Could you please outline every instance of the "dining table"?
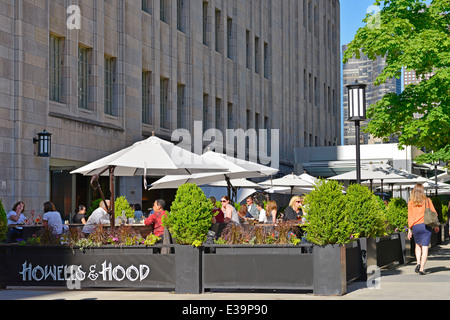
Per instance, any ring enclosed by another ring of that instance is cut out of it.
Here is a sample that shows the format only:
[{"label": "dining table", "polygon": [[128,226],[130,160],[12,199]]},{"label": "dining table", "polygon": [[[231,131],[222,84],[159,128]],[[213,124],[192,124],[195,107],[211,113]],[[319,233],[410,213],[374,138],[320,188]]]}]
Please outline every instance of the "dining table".
[{"label": "dining table", "polygon": [[22,229],[22,236],[19,238],[26,241],[27,239],[32,237],[35,235],[39,234],[42,229],[44,228],[44,224],[34,224],[30,225],[26,224],[10,224],[12,225],[8,225],[8,228]]}]

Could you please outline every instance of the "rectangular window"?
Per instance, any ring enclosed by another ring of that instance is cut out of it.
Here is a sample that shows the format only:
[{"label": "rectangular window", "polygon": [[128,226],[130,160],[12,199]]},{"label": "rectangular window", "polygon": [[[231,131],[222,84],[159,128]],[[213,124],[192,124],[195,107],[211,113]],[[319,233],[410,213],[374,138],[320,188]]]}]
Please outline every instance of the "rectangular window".
[{"label": "rectangular window", "polygon": [[209,128],[208,123],[208,110],[209,100],[209,96],[208,94],[204,94],[203,97],[203,129],[204,133]]},{"label": "rectangular window", "polygon": [[231,59],[233,59],[233,22],[232,18],[228,17],[227,20],[227,57]]},{"label": "rectangular window", "polygon": [[313,89],[312,76],[310,72],[309,75],[309,102],[312,103],[313,101]]},{"label": "rectangular window", "polygon": [[304,69],[303,77],[304,91],[304,100],[306,100],[307,102],[308,92],[308,82],[306,69]]},{"label": "rectangular window", "polygon": [[78,51],[78,107],[84,109],[88,109],[88,94],[89,72],[89,61],[90,49],[85,47],[79,46]]},{"label": "rectangular window", "polygon": [[229,129],[233,129],[233,105],[232,103],[228,103],[228,109],[227,107],[228,115],[227,128]]},{"label": "rectangular window", "polygon": [[164,22],[168,23],[169,17],[168,3],[166,2],[169,0],[160,0],[160,20]]},{"label": "rectangular window", "polygon": [[150,14],[151,14],[151,1],[153,0],[142,0],[142,10]]},{"label": "rectangular window", "polygon": [[177,29],[180,31],[184,32],[185,30],[185,20],[184,13],[185,7],[184,1],[186,0],[177,0]]},{"label": "rectangular window", "polygon": [[61,51],[62,38],[50,34],[49,43],[49,99],[53,101],[61,102],[62,75],[62,55]]},{"label": "rectangular window", "polygon": [[142,73],[142,123],[147,124],[152,124],[152,118],[151,97],[151,72],[149,71],[145,71],[145,69]]},{"label": "rectangular window", "polygon": [[249,69],[251,69],[251,51],[252,53],[251,46],[251,35],[249,30],[247,30],[246,33],[246,67]]},{"label": "rectangular window", "polygon": [[223,131],[222,118],[222,100],[218,98],[216,98],[215,117],[215,119],[216,129],[222,132]]},{"label": "rectangular window", "polygon": [[320,94],[319,90],[317,77],[314,77],[314,103],[317,107],[319,104],[319,92]]},{"label": "rectangular window", "polygon": [[222,51],[222,39],[221,18],[221,11],[217,9],[216,8],[215,15],[215,35],[216,39],[215,44],[215,49],[216,51],[221,53]]},{"label": "rectangular window", "polygon": [[169,79],[165,78],[161,78],[160,83],[160,126],[163,128],[169,129],[169,97]]},{"label": "rectangular window", "polygon": [[208,28],[208,4],[207,2],[203,2],[203,44],[208,45],[208,38],[207,34]]},{"label": "rectangular window", "polygon": [[255,68],[255,72],[259,74],[260,73],[259,56],[259,37],[255,37]]},{"label": "rectangular window", "polygon": [[114,81],[115,73],[115,58],[107,56],[105,56],[104,77],[104,113],[110,115],[114,115],[113,90]]},{"label": "rectangular window", "polygon": [[180,129],[182,128],[187,129],[186,127],[185,102],[185,85],[181,84],[178,84],[177,89],[177,128]]},{"label": "rectangular window", "polygon": [[269,47],[268,43],[265,42],[264,45],[264,76],[267,80],[269,77],[269,72],[270,66],[269,61]]}]

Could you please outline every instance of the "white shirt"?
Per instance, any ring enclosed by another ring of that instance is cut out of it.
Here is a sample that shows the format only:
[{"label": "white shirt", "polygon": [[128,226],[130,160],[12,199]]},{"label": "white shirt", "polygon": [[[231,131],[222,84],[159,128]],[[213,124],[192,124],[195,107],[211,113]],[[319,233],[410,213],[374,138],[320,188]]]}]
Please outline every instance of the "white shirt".
[{"label": "white shirt", "polygon": [[266,211],[263,209],[262,209],[259,214],[259,222],[262,223],[267,223],[268,219],[267,221]]},{"label": "white shirt", "polygon": [[110,223],[110,219],[109,215],[103,208],[99,207],[93,212],[92,213],[83,229],[82,230],[83,233],[91,233],[95,230],[95,226],[98,224],[105,224]]},{"label": "white shirt", "polygon": [[[22,212],[19,216],[19,219],[16,221],[11,220],[10,217],[17,214],[15,211],[10,211],[7,215],[7,224],[8,226],[11,225],[25,224],[26,217]],[[24,229],[21,227],[16,227],[16,229]]]},{"label": "white shirt", "polygon": [[52,231],[53,234],[57,234],[59,235],[63,233],[63,228],[61,216],[59,212],[55,211],[50,211],[43,214],[43,220],[48,222],[48,226]]}]

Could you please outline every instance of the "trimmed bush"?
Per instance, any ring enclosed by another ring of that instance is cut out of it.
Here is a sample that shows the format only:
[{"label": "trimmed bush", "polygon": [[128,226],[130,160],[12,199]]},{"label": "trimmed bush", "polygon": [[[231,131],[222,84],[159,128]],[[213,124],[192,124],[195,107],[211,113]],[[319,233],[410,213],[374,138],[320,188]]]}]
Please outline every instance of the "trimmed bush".
[{"label": "trimmed bush", "polygon": [[122,197],[118,197],[115,201],[115,216],[117,217],[121,217],[123,211],[125,214],[126,218],[134,218],[134,212],[127,200],[125,196],[120,196]]},{"label": "trimmed bush", "polygon": [[202,190],[194,184],[186,184],[179,187],[174,201],[171,207],[171,214],[170,214],[162,219],[163,225],[169,229],[172,235],[176,240],[178,244],[200,246],[206,240],[208,231],[212,225],[213,209],[213,205],[210,200],[208,200]]},{"label": "trimmed bush", "polygon": [[408,226],[408,206],[406,201],[402,198],[392,198],[390,201],[386,211],[386,216],[387,230],[388,234],[396,232],[407,232]]},{"label": "trimmed bush", "polygon": [[2,203],[2,199],[0,199],[0,242],[5,240],[7,236],[8,230],[6,214]]},{"label": "trimmed bush", "polygon": [[307,222],[305,226],[308,241],[318,245],[339,244],[344,244],[350,242],[351,240],[354,227],[349,218],[345,210],[345,196],[343,193],[343,185],[333,180],[319,180],[315,185],[313,191],[306,196],[304,205],[307,207]]},{"label": "trimmed bush", "polygon": [[382,201],[377,200],[380,199],[371,192],[368,187],[355,184],[353,184],[348,187],[345,202],[345,213],[349,216],[350,220],[354,227],[353,234],[358,237],[376,237],[384,235],[386,232],[386,227],[385,227],[383,210],[385,206]]}]

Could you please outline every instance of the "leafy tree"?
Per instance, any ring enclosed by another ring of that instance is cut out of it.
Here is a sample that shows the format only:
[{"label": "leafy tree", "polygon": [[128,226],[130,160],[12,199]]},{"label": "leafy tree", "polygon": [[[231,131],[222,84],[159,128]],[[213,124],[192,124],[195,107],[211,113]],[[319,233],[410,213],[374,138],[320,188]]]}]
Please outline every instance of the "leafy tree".
[{"label": "leafy tree", "polygon": [[381,56],[386,57],[386,67],[377,79],[375,85],[384,84],[388,78],[400,78],[402,67],[416,71],[416,77],[422,77],[426,74],[434,71],[435,75],[416,84],[408,85],[400,95],[389,93],[368,109],[367,115],[371,120],[365,129],[376,137],[385,138],[395,134],[399,139],[399,147],[414,146],[434,152],[418,156],[415,160],[420,163],[439,161],[450,161],[450,72],[448,67],[450,63],[450,21],[449,17],[450,5],[449,0],[432,0],[429,6],[422,0],[378,0],[373,4],[382,7],[379,13],[368,15],[364,21],[366,25],[358,30],[354,40],[350,43],[344,55],[344,64],[352,57],[360,58],[360,50],[370,59],[374,60]]}]

